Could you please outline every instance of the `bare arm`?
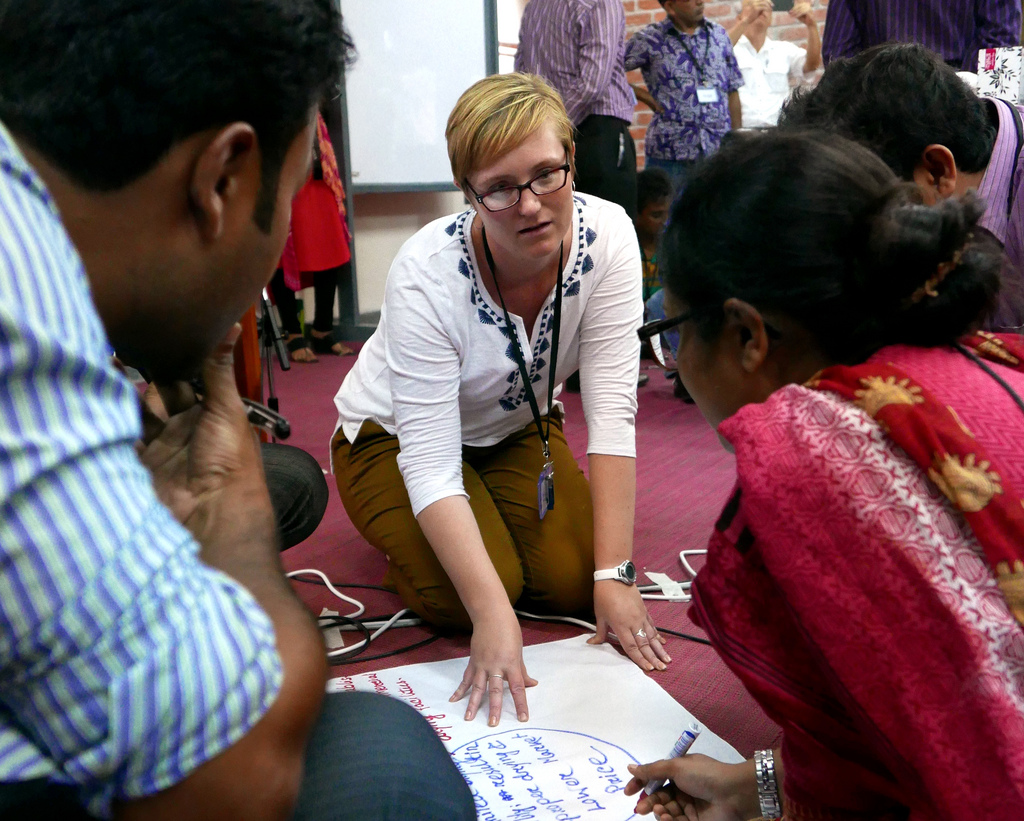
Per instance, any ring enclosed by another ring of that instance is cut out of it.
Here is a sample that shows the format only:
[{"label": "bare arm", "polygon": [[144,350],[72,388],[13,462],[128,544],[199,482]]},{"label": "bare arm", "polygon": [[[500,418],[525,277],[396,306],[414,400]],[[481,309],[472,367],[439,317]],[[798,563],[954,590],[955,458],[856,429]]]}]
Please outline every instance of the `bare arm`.
[{"label": "bare arm", "polygon": [[497,726],[503,702],[504,683],[496,677],[501,676],[507,681],[519,719],[524,722],[529,716],[525,688],[537,684],[526,672],[522,656],[522,633],[507,594],[488,554],[468,500],[462,495],[443,498],[423,508],[417,518],[423,532],[453,584],[473,623],[473,633],[470,658],[462,682],[450,700],[455,702],[470,694],[465,720],[473,720],[485,696],[488,700],[489,726]]},{"label": "bare arm", "polygon": [[[636,484],[635,459],[630,457],[596,454],[589,455],[591,493],[594,516],[594,543],[595,569],[613,569],[632,556]],[[636,586],[627,586],[615,580],[594,581],[594,603],[598,630],[591,643],[603,643],[609,629],[615,632],[621,647],[632,660],[644,670],[664,670],[671,658],[665,650]]]},{"label": "bare arm", "polygon": [[651,92],[645,86],[638,84],[630,84],[638,100],[646,105],[656,113],[662,113],[664,109]]},{"label": "bare arm", "polygon": [[589,457],[591,492],[594,510],[594,544],[595,566],[600,569],[613,567],[632,557],[636,485],[635,458],[591,453]]},{"label": "bare arm", "polygon": [[[630,765],[629,770],[633,777],[624,790],[626,795],[637,795],[649,779],[670,779],[670,783],[650,796],[641,794],[637,807],[640,814],[658,813],[657,817],[663,817],[662,813],[677,817],[704,817],[748,819],[760,817],[760,803],[757,786],[755,762],[751,759],[739,764],[726,764],[700,754],[690,754],[639,766]],[[776,748],[773,752],[780,801],[783,795],[784,772],[781,750]]]},{"label": "bare arm", "polygon": [[729,92],[728,99],[728,105],[732,129],[735,130],[742,128],[742,109],[738,91]]},{"label": "bare arm", "polygon": [[321,637],[310,615],[291,590],[280,565],[276,527],[256,444],[235,386],[230,344],[223,344],[203,368],[208,393],[204,405],[174,415],[141,452],[141,458],[151,472],[157,492],[179,520],[189,528],[201,546],[200,556],[205,563],[226,573],[249,590],[273,624],[284,676],[281,690],[273,705],[254,728],[226,751],[202,765],[176,785],[155,795],[115,807],[116,819],[257,819],[288,819],[300,788],[306,738],[317,716],[324,691],[326,666]]},{"label": "bare arm", "polygon": [[750,25],[764,9],[770,13],[772,8],[772,4],[771,0],[754,0],[751,4],[743,6],[735,22],[727,31],[730,40],[734,46],[738,43],[739,39],[746,33]]},{"label": "bare arm", "polygon": [[813,17],[811,3],[803,2],[794,6],[790,13],[795,18],[805,25],[807,29],[807,38],[806,55],[803,70],[804,74],[809,74],[819,69],[822,64],[822,47],[819,29],[817,22]]}]

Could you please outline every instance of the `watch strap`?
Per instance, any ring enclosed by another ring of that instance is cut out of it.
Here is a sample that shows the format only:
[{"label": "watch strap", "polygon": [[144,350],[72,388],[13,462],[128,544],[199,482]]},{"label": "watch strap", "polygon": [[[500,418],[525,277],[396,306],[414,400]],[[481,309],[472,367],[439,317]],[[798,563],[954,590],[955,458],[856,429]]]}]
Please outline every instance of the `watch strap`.
[{"label": "watch strap", "polygon": [[755,769],[759,802],[762,817],[766,819],[777,819],[782,817],[782,807],[779,793],[777,777],[774,764],[774,754],[772,749],[756,751],[754,755]]}]

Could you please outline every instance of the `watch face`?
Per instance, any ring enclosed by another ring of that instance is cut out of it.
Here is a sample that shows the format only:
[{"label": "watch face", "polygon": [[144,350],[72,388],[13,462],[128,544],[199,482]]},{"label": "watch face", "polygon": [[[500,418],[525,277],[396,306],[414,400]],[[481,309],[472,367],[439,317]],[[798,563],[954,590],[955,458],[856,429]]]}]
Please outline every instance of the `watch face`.
[{"label": "watch face", "polygon": [[622,574],[628,583],[635,583],[636,575],[635,565],[630,561],[625,561],[622,567]]}]

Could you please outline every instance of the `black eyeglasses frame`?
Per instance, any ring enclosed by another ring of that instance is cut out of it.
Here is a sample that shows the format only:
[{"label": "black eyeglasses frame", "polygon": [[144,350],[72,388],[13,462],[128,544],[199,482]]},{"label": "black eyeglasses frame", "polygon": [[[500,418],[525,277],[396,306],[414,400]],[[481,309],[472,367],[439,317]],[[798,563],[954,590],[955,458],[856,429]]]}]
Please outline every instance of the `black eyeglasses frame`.
[{"label": "black eyeglasses frame", "polygon": [[[484,198],[494,192],[489,192],[482,195],[477,192],[468,181],[468,178],[464,180],[465,184],[473,194],[475,200],[490,212],[495,213],[503,211],[516,206],[520,202],[522,193],[528,187],[534,195],[539,197],[549,195],[563,189],[568,182],[569,173],[571,169],[571,164],[567,162],[559,166],[544,170],[524,184],[515,184],[509,185],[501,190],[509,190],[516,189],[517,193],[515,201],[501,208],[492,208],[484,202]],[[542,193],[535,191],[532,187],[535,182],[542,177],[555,171],[563,171],[565,175],[564,181],[558,188]]]},{"label": "black eyeglasses frame", "polygon": [[[688,311],[676,316],[647,322],[641,325],[637,330],[637,334],[641,342],[647,342],[653,337],[658,335],[694,318],[696,312]],[[765,321],[764,325],[767,336],[771,339],[779,340],[783,335],[776,329]]]}]

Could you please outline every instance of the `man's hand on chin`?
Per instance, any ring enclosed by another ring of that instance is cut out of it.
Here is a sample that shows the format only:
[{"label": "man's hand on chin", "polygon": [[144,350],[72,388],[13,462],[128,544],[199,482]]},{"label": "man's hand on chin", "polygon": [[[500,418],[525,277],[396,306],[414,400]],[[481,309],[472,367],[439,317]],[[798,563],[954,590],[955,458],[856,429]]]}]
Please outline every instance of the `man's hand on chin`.
[{"label": "man's hand on chin", "polygon": [[222,538],[226,529],[262,527],[274,532],[273,513],[264,478],[258,442],[248,422],[245,409],[237,390],[233,367],[233,346],[240,329],[236,325],[204,362],[202,372],[205,392],[200,402],[188,381],[148,387],[143,398],[143,438],[138,445],[140,458],[151,474],[158,497],[193,534],[203,547]]}]

